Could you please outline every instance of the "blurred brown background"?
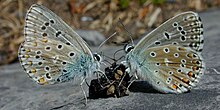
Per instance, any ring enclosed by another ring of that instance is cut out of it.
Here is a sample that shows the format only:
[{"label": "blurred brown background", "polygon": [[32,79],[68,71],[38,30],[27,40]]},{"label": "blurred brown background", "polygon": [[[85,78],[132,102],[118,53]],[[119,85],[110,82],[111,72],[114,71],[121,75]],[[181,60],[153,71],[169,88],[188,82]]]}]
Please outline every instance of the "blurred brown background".
[{"label": "blurred brown background", "polygon": [[[220,6],[220,0],[0,0],[0,8],[1,6],[0,15],[0,64],[7,64],[17,60],[17,51],[20,44],[23,40],[23,30],[25,13],[32,4],[36,3],[41,4],[45,6],[50,9],[64,20],[68,24],[75,29],[90,30],[95,30],[101,33],[107,37],[112,34],[114,30],[116,30],[118,19],[119,21],[119,17],[123,23],[128,30],[132,35],[133,38],[137,38],[146,32],[158,26],[163,22],[169,18],[181,12],[188,11],[194,11],[198,12],[206,10],[209,8],[215,8]],[[123,42],[129,39],[127,36],[113,37],[111,41]]]}]

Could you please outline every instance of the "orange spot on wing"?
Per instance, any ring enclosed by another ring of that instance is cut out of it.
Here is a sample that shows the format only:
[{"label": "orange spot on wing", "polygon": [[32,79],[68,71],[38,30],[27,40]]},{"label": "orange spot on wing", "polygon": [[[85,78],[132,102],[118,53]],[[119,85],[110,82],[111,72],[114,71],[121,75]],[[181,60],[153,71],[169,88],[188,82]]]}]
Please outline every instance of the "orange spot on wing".
[{"label": "orange spot on wing", "polygon": [[36,69],[31,69],[32,74],[33,73],[36,73]]},{"label": "orange spot on wing", "polygon": [[197,63],[197,60],[192,60],[192,63],[195,64]]},{"label": "orange spot on wing", "polygon": [[191,70],[189,73],[188,71],[188,76],[193,77],[195,76],[193,72]]},{"label": "orange spot on wing", "polygon": [[43,37],[42,42],[47,43],[48,41],[48,39],[44,38]]},{"label": "orange spot on wing", "polygon": [[193,54],[191,53],[190,53],[186,55],[190,58],[193,58]]},{"label": "orange spot on wing", "polygon": [[185,78],[184,78],[181,80],[185,83],[189,84],[189,80]]},{"label": "orange spot on wing", "polygon": [[191,68],[191,65],[190,64],[186,64],[185,67],[187,68]]},{"label": "orange spot on wing", "polygon": [[173,89],[177,89],[177,87],[174,83],[172,86]]},{"label": "orange spot on wing", "polygon": [[28,61],[27,63],[28,65],[32,65],[32,61]]},{"label": "orange spot on wing", "polygon": [[37,46],[37,44],[38,43],[34,42],[33,41],[32,46]]},{"label": "orange spot on wing", "polygon": [[197,70],[197,66],[193,66],[192,68],[194,72],[195,71]]},{"label": "orange spot on wing", "polygon": [[24,55],[25,58],[29,58],[29,55]]},{"label": "orange spot on wing", "polygon": [[30,49],[25,49],[25,52],[30,52]]},{"label": "orange spot on wing", "polygon": [[42,77],[38,79],[38,83],[44,85],[42,84],[46,84],[47,83],[44,77]]}]

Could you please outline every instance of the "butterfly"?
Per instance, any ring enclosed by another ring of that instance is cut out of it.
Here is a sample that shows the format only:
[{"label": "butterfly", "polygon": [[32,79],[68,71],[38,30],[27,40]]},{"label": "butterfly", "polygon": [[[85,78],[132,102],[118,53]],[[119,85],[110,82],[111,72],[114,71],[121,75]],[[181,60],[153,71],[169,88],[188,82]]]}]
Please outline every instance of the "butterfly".
[{"label": "butterfly", "polygon": [[136,45],[125,45],[124,49],[126,53],[125,63],[129,68],[130,73],[132,73],[137,79],[141,79],[148,82],[153,88],[163,93],[181,93],[186,92],[192,89],[192,87],[196,86],[199,80],[204,73],[205,69],[205,64],[203,59],[201,55],[201,52],[203,48],[204,43],[203,32],[203,25],[200,18],[197,13],[189,11],[191,12],[185,12],[177,15],[165,22],[157,28],[147,35],[142,38]]},{"label": "butterfly", "polygon": [[25,20],[24,34],[25,40],[21,45],[19,49],[18,58],[19,56],[20,63],[30,78],[36,82],[41,85],[63,83],[72,80],[81,80],[81,87],[86,98],[85,92],[82,87],[82,85],[86,78],[90,77],[93,73],[97,73],[101,72],[100,67],[101,56],[97,54],[93,54],[84,40],[69,26],[59,17],[51,11],[42,5],[35,4],[30,7],[27,13]]}]

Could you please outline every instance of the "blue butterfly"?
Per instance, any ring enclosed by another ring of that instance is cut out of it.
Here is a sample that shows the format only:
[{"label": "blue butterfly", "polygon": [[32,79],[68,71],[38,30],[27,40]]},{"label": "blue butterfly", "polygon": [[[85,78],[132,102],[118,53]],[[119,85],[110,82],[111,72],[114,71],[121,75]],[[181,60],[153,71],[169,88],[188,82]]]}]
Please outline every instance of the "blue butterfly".
[{"label": "blue butterfly", "polygon": [[[39,84],[43,85],[47,84],[51,84],[62,83],[71,80],[80,80],[82,81],[80,85],[82,85],[86,78],[90,77],[93,73],[97,73],[101,72],[100,67],[101,56],[97,54],[93,54],[84,40],[69,26],[60,18],[55,14],[51,11],[42,5],[34,4],[28,11],[25,20],[25,24],[24,31],[25,41],[21,45],[19,51],[19,55],[20,63],[29,77]],[[84,90],[82,89],[84,93],[85,97],[86,97]]]},{"label": "blue butterfly", "polygon": [[134,75],[137,79],[141,79],[148,82],[152,87],[161,92],[166,93],[181,93],[189,91],[193,87],[197,84],[199,80],[204,73],[205,69],[205,64],[203,59],[201,55],[201,50],[202,52],[204,42],[203,33],[203,26],[200,18],[197,13],[191,12],[184,12],[172,18],[165,22],[160,26],[144,37],[139,41],[137,45],[125,45],[126,58],[125,62],[129,69],[130,73]]}]

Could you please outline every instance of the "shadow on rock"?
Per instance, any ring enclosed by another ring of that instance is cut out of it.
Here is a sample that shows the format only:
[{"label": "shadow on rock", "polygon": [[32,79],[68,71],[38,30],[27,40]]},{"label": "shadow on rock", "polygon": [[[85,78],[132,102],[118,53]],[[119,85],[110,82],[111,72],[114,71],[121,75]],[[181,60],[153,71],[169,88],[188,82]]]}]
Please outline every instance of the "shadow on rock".
[{"label": "shadow on rock", "polygon": [[[146,81],[136,81],[132,83],[129,89],[130,92],[137,92],[150,93],[154,93],[165,94],[161,92],[160,92],[155,89]],[[190,91],[188,91],[184,93],[189,93],[192,91],[188,90]]]},{"label": "shadow on rock", "polygon": [[133,82],[129,88],[129,91],[132,92],[137,92],[152,93],[160,93],[160,92],[154,89],[148,82],[144,81],[137,81]]}]

